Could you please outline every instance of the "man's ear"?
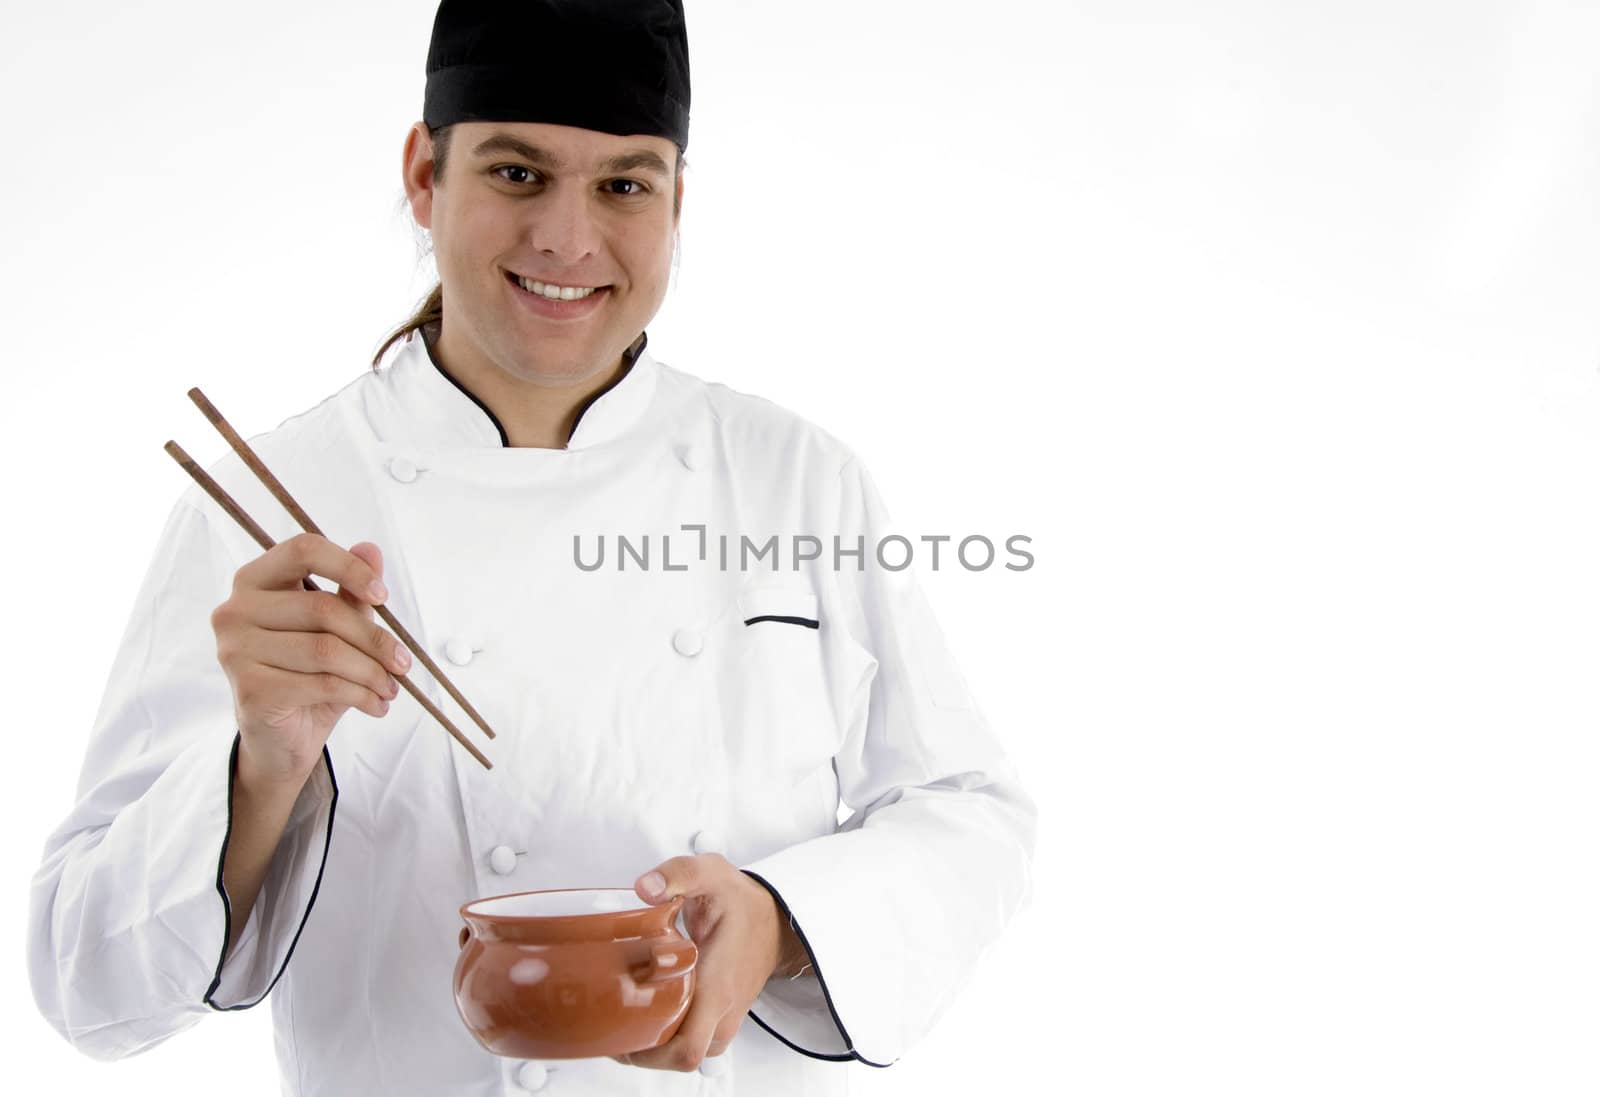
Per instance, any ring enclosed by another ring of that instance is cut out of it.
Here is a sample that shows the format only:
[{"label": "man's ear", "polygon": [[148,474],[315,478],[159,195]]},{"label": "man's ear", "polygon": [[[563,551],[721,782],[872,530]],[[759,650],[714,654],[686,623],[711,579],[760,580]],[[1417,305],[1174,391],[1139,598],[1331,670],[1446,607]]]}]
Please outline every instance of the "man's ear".
[{"label": "man's ear", "polygon": [[402,159],[402,182],[415,220],[421,228],[431,230],[431,209],[435,183],[432,139],[424,122],[418,121],[413,124],[406,136]]}]

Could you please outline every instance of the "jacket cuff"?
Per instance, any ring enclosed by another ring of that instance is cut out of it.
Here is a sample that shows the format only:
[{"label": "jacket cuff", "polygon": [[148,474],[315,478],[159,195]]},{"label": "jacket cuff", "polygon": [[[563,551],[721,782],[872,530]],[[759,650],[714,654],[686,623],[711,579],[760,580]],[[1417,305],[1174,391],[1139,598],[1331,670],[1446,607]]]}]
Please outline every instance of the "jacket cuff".
[{"label": "jacket cuff", "polygon": [[298,796],[241,935],[231,955],[225,954],[236,911],[223,884],[224,859],[232,826],[232,807],[240,736],[236,733],[230,757],[226,785],[227,822],[216,862],[216,891],[222,911],[223,937],[212,982],[203,1000],[215,1010],[243,1010],[262,1002],[285,969],[317,897],[330,846],[338,792],[329,753],[325,745],[321,764],[314,769]]},{"label": "jacket cuff", "polygon": [[[857,1053],[835,1007],[818,954],[795,912],[771,881],[756,871],[746,867],[743,872],[763,886],[773,897],[781,918],[787,920],[805,950],[811,968],[803,975],[793,978],[776,975],[769,980],[749,1009],[750,1017],[771,1035],[795,1051],[813,1058],[843,1062],[860,1062],[870,1066],[885,1067],[892,1062],[876,1062]],[[781,853],[754,863],[767,874],[783,874]]]}]

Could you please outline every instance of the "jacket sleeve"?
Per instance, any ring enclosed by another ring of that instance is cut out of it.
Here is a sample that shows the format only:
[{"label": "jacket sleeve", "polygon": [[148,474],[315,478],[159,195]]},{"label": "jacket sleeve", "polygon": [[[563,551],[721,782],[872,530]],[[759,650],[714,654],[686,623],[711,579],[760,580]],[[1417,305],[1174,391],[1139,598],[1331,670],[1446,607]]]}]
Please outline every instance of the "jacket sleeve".
[{"label": "jacket sleeve", "polygon": [[233,916],[222,882],[237,737],[231,690],[217,658],[210,613],[231,591],[233,573],[245,560],[216,536],[193,491],[178,501],[168,518],[118,649],[92,729],[72,811],[46,840],[41,864],[32,881],[29,914],[29,975],[36,1002],[45,1019],[78,1049],[99,1060],[117,1059],[150,1049],[213,1010],[247,1008],[263,999],[285,964],[315,895],[332,828],[336,788],[327,751],[296,804],[240,941],[224,964],[222,955]]},{"label": "jacket sleeve", "polygon": [[[860,571],[847,555],[838,571],[832,643],[857,644],[871,656],[870,669],[847,707],[842,743],[833,760],[841,801],[854,812],[834,833],[803,841],[741,868],[768,888],[808,952],[813,969],[798,978],[773,977],[751,1008],[752,1018],[795,1050],[815,1057],[888,1066],[923,1037],[971,979],[982,957],[1016,913],[1031,903],[1036,808],[966,687],[911,568],[887,570],[874,557],[879,539],[895,532],[870,476],[856,458],[841,469],[838,533],[844,550],[863,545]],[[892,565],[906,551],[892,543],[883,555]]]}]

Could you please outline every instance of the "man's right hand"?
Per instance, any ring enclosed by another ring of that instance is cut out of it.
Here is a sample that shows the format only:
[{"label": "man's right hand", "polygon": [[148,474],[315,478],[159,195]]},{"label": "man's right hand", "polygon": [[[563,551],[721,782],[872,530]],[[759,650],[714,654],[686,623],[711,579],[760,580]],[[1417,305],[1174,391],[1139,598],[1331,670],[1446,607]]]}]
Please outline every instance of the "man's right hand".
[{"label": "man's right hand", "polygon": [[[388,598],[381,588],[382,554],[374,543],[356,543],[347,552],[320,535],[304,533],[277,544],[236,572],[231,596],[211,613],[219,660],[231,685],[240,737],[239,776],[251,783],[300,787],[312,771],[337,720],[352,706],[374,717],[382,717],[400,689],[390,673],[405,673],[412,663],[409,651],[375,620],[374,607]],[[304,590],[302,579],[314,574],[339,584],[338,594]]]}]

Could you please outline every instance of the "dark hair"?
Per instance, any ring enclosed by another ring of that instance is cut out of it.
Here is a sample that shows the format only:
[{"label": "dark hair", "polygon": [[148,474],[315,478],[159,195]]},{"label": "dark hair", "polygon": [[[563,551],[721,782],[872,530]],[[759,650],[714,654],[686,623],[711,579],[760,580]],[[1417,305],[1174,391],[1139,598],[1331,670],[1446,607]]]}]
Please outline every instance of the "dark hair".
[{"label": "dark hair", "polygon": [[[425,297],[412,315],[388,335],[373,358],[372,368],[375,372],[383,356],[395,342],[403,338],[408,338],[424,326],[437,323],[442,318],[442,283],[435,285]],[[436,184],[445,175],[453,124],[429,129],[434,154],[434,178]],[[675,220],[680,212],[681,203],[677,190],[677,183],[681,179],[684,163],[683,149],[679,147],[675,158],[673,212]]]}]

